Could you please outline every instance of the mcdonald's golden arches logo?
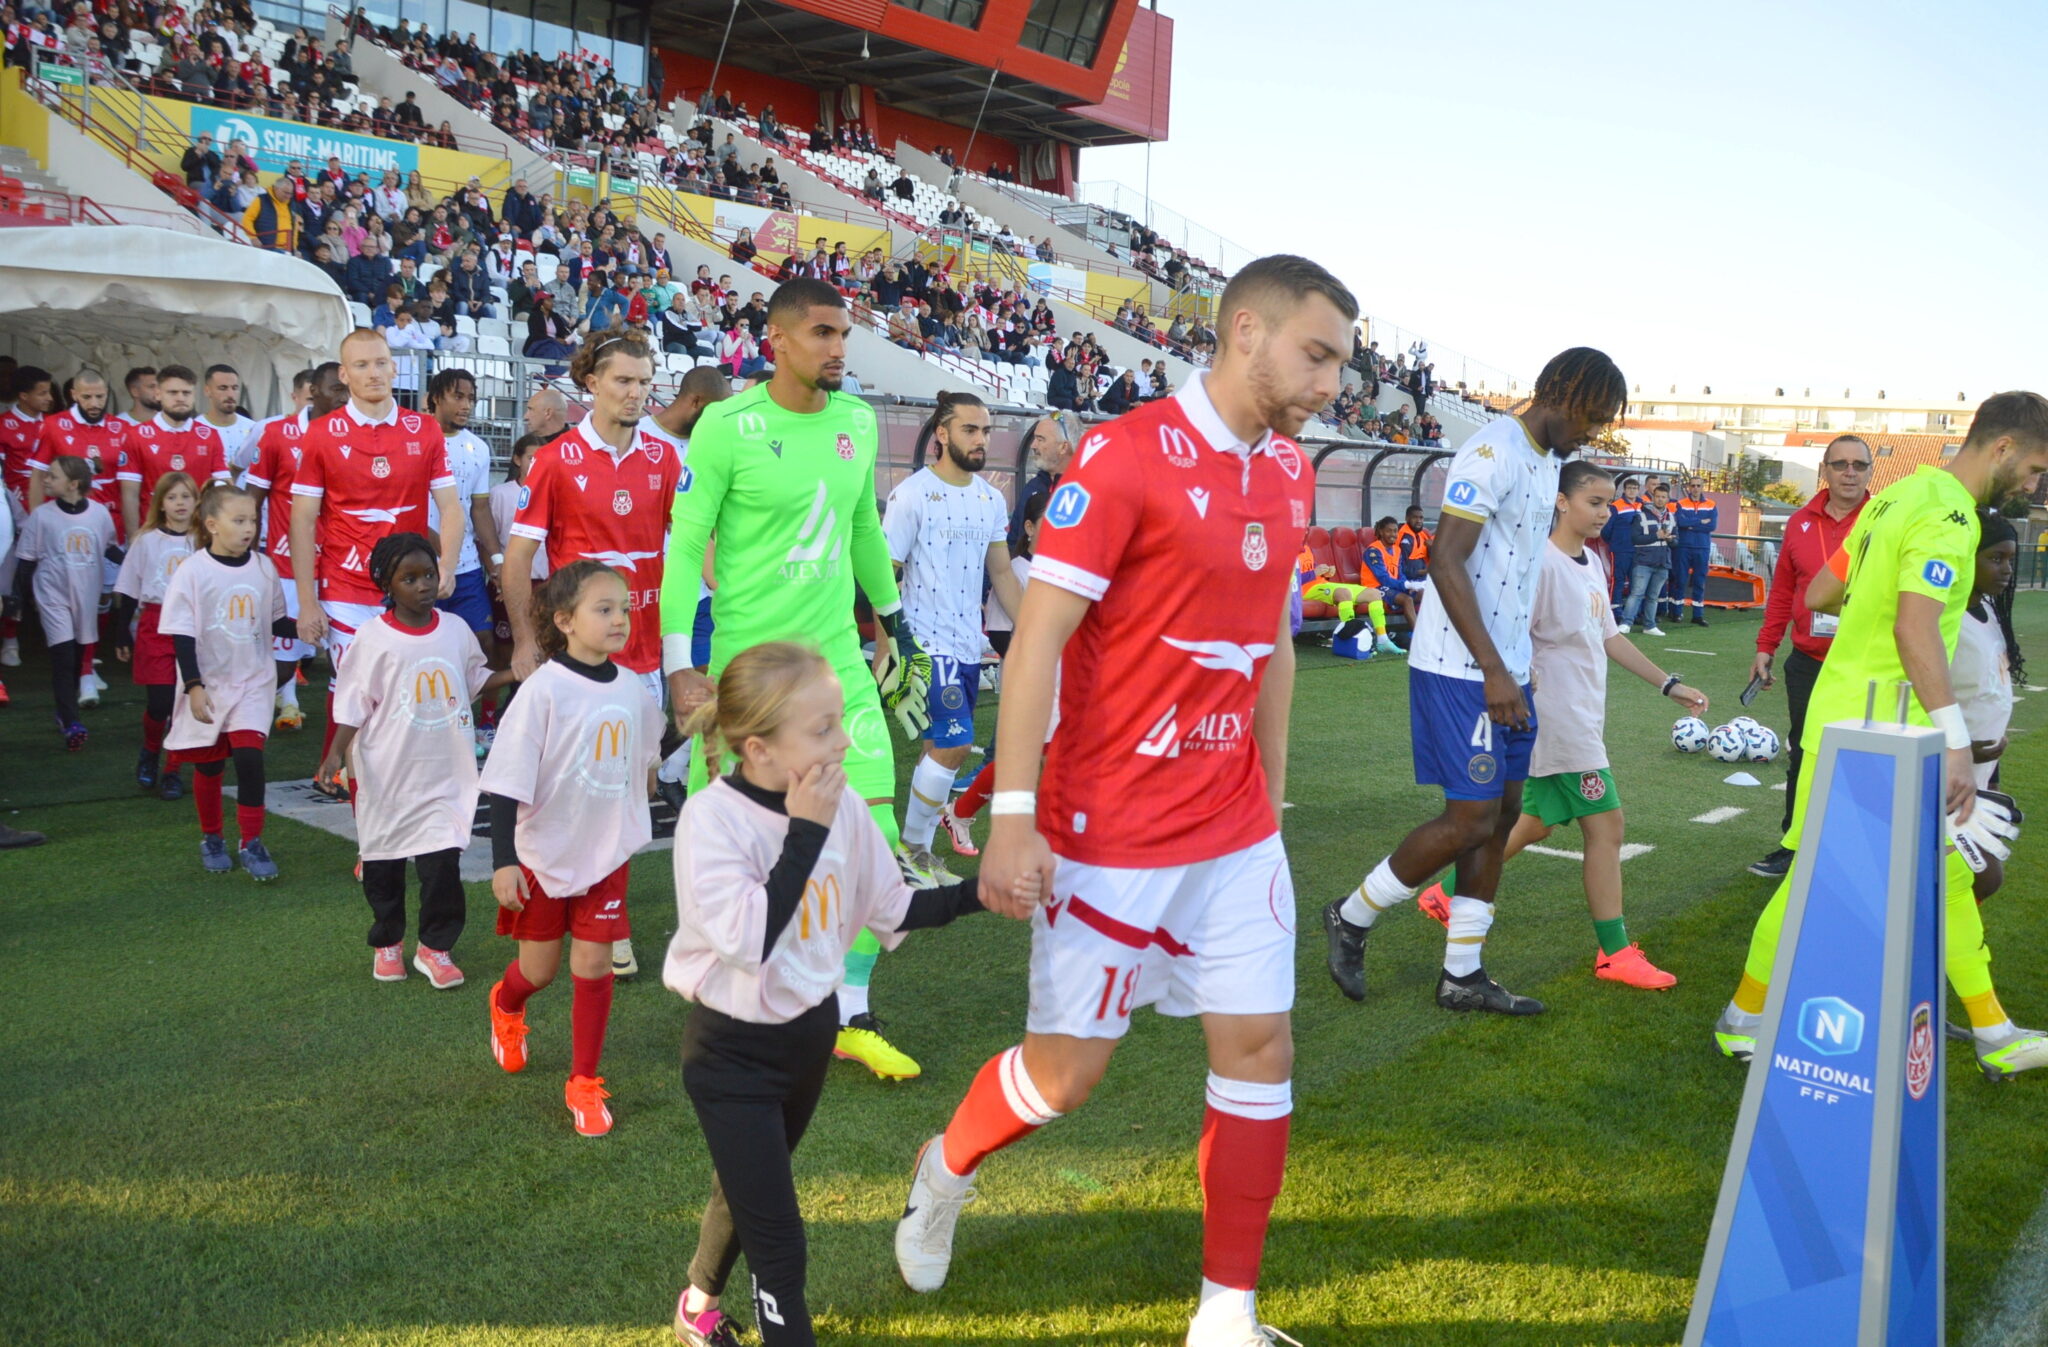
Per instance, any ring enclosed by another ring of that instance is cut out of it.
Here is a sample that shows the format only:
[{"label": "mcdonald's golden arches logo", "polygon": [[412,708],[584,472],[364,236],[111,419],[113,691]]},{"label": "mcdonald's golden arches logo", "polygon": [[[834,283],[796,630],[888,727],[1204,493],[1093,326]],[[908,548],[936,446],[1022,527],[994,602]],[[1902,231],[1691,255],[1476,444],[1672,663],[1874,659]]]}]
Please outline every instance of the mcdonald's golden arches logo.
[{"label": "mcdonald's golden arches logo", "polygon": [[842,915],[844,911],[841,889],[837,875],[828,875],[821,881],[814,878],[807,881],[799,911],[799,940],[809,940],[814,926],[821,935],[833,930],[835,909]]},{"label": "mcdonald's golden arches logo", "polygon": [[590,727],[588,745],[571,761],[576,780],[593,797],[618,800],[626,795],[643,765],[640,761],[641,746],[637,742],[634,707],[612,702],[592,709],[586,722]]},{"label": "mcdonald's golden arches logo", "polygon": [[413,728],[424,731],[439,730],[466,717],[467,705],[466,688],[459,667],[441,656],[428,656],[413,662],[402,676],[399,686],[411,694],[405,706]]},{"label": "mcdonald's golden arches logo", "polygon": [[630,736],[629,724],[624,717],[602,719],[596,726],[593,741],[592,762],[599,762],[622,757],[626,751]]}]

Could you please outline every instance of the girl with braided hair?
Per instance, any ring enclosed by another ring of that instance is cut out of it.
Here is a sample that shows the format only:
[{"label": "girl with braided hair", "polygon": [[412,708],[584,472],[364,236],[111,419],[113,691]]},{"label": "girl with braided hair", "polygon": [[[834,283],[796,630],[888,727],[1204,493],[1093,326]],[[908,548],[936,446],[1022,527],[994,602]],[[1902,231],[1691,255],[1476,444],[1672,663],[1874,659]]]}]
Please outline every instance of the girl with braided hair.
[{"label": "girl with braided hair", "polygon": [[353,781],[362,883],[373,917],[368,936],[375,980],[392,983],[406,978],[404,951],[406,869],[409,859],[421,879],[418,936],[412,963],[436,990],[458,988],[464,980],[450,953],[465,924],[466,906],[459,857],[469,838],[480,795],[470,706],[478,697],[512,680],[509,670],[493,674],[468,624],[437,612],[439,565],[436,543],[408,531],[379,539],[369,559],[369,576],[384,594],[385,613],[362,627],[336,680],[334,700],[335,733],[316,778],[337,785],[345,769]]},{"label": "girl with braided hair", "polygon": [[[1981,506],[1977,513],[1981,530],[1971,600],[1963,615],[1950,671],[1952,688],[1969,733],[1974,774],[1979,790],[1995,788],[2012,712],[2014,684],[2024,679],[2024,664],[2012,623],[2019,536],[2011,523],[1994,508]],[[2003,880],[2003,863],[1993,856],[1985,869],[1975,874],[1972,885],[1979,901],[1997,891]]]}]

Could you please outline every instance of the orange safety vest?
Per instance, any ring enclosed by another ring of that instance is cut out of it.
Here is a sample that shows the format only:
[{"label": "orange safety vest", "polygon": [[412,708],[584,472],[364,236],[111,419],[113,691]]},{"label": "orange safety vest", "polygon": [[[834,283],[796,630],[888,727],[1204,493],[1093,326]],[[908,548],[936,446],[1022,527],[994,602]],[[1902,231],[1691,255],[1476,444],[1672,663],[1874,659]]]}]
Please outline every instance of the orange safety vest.
[{"label": "orange safety vest", "polygon": [[1431,545],[1433,541],[1433,533],[1427,529],[1415,530],[1403,524],[1396,542],[1407,546],[1407,554],[1410,559],[1427,562]]}]

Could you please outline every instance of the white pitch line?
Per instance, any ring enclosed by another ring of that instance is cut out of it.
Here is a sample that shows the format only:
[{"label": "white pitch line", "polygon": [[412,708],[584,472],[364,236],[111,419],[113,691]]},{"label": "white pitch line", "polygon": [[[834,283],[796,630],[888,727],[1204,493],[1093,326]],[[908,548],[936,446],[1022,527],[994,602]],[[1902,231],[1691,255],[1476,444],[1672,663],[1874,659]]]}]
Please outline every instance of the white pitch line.
[{"label": "white pitch line", "polygon": [[1779,782],[1772,785],[1771,790],[1779,792],[1785,792],[1788,788],[1787,782]]},{"label": "white pitch line", "polygon": [[1673,647],[1666,647],[1667,653],[1675,653],[1708,656],[1715,656],[1718,652],[1706,651]]},{"label": "white pitch line", "polygon": [[1712,825],[1723,823],[1746,812],[1746,808],[1734,806],[1720,806],[1694,817],[1690,821],[1694,823]]},{"label": "white pitch line", "polygon": [[2043,1341],[2048,1332],[2048,1200],[2044,1200],[2019,1234],[1989,1296],[1989,1306],[1981,1312],[1965,1340],[1973,1347],[2003,1347],[2007,1344]]},{"label": "white pitch line", "polygon": [[[1537,845],[1529,845],[1523,851],[1572,860],[1584,860],[1583,852],[1574,850],[1553,848]],[[1651,844],[1625,843],[1620,850],[1620,860],[1625,862],[1638,856],[1654,851],[1655,847]]]}]

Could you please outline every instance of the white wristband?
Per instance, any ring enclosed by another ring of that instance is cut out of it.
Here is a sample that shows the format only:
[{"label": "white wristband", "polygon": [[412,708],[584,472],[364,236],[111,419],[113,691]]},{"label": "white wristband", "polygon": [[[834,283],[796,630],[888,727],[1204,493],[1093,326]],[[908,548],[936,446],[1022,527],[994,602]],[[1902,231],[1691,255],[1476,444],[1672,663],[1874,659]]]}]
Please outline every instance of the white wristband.
[{"label": "white wristband", "polygon": [[1036,808],[1035,791],[997,791],[990,796],[989,811],[992,816],[1018,815],[1035,816]]},{"label": "white wristband", "polygon": [[1970,748],[1972,741],[1959,704],[1951,704],[1928,712],[1932,725],[1945,733],[1947,748],[1953,750]]}]

